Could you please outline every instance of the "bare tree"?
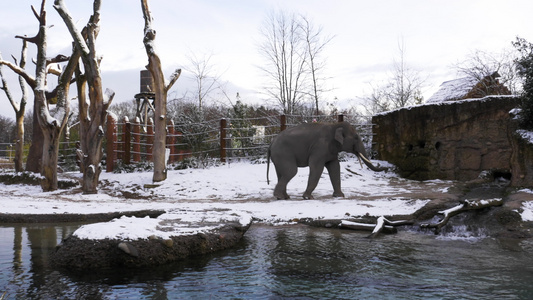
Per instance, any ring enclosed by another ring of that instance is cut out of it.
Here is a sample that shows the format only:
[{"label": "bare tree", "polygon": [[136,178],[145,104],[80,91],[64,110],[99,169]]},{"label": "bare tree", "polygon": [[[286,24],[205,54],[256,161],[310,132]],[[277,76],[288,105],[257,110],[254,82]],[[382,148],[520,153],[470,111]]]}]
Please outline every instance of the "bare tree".
[{"label": "bare tree", "polygon": [[272,12],[268,15],[266,20],[260,30],[260,34],[263,40],[259,47],[260,54],[266,59],[266,65],[260,67],[267,76],[267,82],[265,89],[268,96],[276,100],[283,110],[284,114],[292,114],[298,104],[302,102],[305,95],[302,89],[305,85],[306,77],[309,73],[307,67],[307,50],[298,18],[295,14],[289,14],[282,11],[277,13]]},{"label": "bare tree", "polygon": [[475,82],[481,83],[479,93],[488,95],[493,93],[494,88],[492,85],[496,82],[493,80],[483,80],[492,76],[495,74],[499,75],[498,80],[499,83],[507,87],[512,94],[518,94],[521,89],[520,79],[515,69],[516,52],[511,49],[505,49],[498,53],[491,53],[481,50],[477,50],[468,55],[465,60],[459,62],[453,65],[453,68],[461,75],[475,80]]},{"label": "bare tree", "polygon": [[[54,7],[65,23],[73,39],[74,47],[72,58],[76,58],[76,63],[80,58],[85,72],[81,74],[81,67],[76,65],[76,78],[79,106],[80,134],[80,148],[77,153],[80,158],[83,175],[82,184],[82,191],[87,194],[96,193],[101,170],[102,146],[102,141],[104,137],[104,127],[107,115],[107,110],[114,96],[114,91],[107,89],[104,94],[100,72],[100,58],[96,52],[96,41],[99,31],[101,0],[95,0],[93,6],[93,13],[90,17],[87,24],[82,31],[78,30],[63,0],[55,0]],[[87,89],[89,98],[87,101]]]},{"label": "bare tree", "polygon": [[152,25],[152,17],[149,9],[148,0],[141,0],[141,4],[144,18],[145,19],[144,36],[143,40],[148,58],[148,63],[147,68],[150,72],[152,76],[154,85],[155,101],[155,111],[154,130],[155,132],[153,150],[153,156],[154,168],[153,181],[156,182],[164,181],[167,176],[166,161],[166,144],[167,108],[167,95],[168,91],[179,77],[181,73],[181,69],[176,70],[172,75],[169,83],[165,85],[165,79],[162,69],[160,57],[155,50],[155,45],[154,41],[156,36],[156,32]]},{"label": "bare tree", "polygon": [[[45,4],[46,0],[42,0],[41,7],[39,12],[32,6],[33,13],[39,22],[39,29],[38,33],[35,37],[17,36],[16,37],[37,45],[37,52],[35,78],[28,74],[23,68],[5,61],[0,61],[0,64],[6,65],[25,80],[34,92],[34,109],[40,129],[43,134],[43,148],[41,162],[41,174],[43,177],[41,184],[44,191],[49,191],[57,189],[57,167],[59,144],[59,138],[68,118],[69,106],[69,102],[67,97],[72,76],[78,60],[74,57],[69,58],[62,55],[59,55],[54,58],[48,59],[46,55],[47,46],[47,30]],[[59,76],[58,84],[52,92],[47,92],[47,73],[55,74]],[[69,61],[64,71],[50,67],[64,61]],[[50,109],[49,105],[52,99],[55,103],[55,109]]]},{"label": "bare tree", "polygon": [[196,89],[194,92],[194,97],[197,101],[199,111],[202,112],[205,102],[216,89],[220,88],[220,75],[215,72],[214,66],[211,62],[213,54],[204,54],[200,57],[192,52],[191,54],[187,56],[189,62],[189,66],[185,68],[194,78],[196,85]]},{"label": "bare tree", "polygon": [[309,19],[303,15],[291,14],[281,11],[276,12],[272,11],[267,17],[260,30],[262,40],[258,47],[261,55],[265,58],[266,64],[260,68],[266,76],[267,82],[264,88],[267,95],[276,101],[286,114],[293,114],[298,108],[302,108],[306,98],[310,99],[318,115],[321,94],[326,91],[324,85],[326,78],[322,75],[326,64],[322,56],[326,46],[331,41],[333,37],[323,36],[323,27],[315,27]]},{"label": "bare tree", "polygon": [[405,61],[405,48],[403,41],[398,44],[399,58],[393,60],[393,71],[389,79],[382,85],[375,86],[371,85],[372,91],[370,95],[364,98],[365,102],[364,107],[368,114],[372,114],[412,105],[420,104],[423,99],[421,92],[424,82],[419,73],[408,66]]},{"label": "bare tree", "polygon": [[315,114],[319,116],[319,100],[323,92],[328,91],[324,88],[323,84],[326,79],[322,74],[325,67],[325,62],[322,58],[321,55],[327,45],[334,37],[323,36],[323,28],[321,27],[316,28],[307,17],[301,15],[300,19],[301,27],[305,41],[308,56],[307,63],[310,75],[310,94],[315,105]]},{"label": "bare tree", "polygon": [[[11,105],[15,112],[16,132],[15,153],[14,164],[16,172],[23,172],[23,160],[24,138],[24,118],[27,99],[27,89],[25,81],[23,77],[19,75],[19,83],[22,93],[20,101],[16,101],[10,91],[7,82],[2,73],[2,64],[0,64],[0,77],[2,81],[2,87],[0,87],[5,93]],[[23,39],[20,62],[18,64],[21,69],[25,69],[27,50],[27,42]],[[13,57],[15,61],[17,65],[17,60]],[[2,60],[1,54],[0,56],[0,60]]]}]

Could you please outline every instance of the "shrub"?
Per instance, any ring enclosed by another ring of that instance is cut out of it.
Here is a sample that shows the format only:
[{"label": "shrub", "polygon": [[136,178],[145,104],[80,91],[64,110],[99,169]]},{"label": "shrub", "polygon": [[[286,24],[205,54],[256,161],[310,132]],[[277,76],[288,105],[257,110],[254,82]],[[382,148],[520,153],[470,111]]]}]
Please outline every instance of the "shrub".
[{"label": "shrub", "polygon": [[516,41],[513,44],[520,54],[520,58],[516,60],[518,74],[523,78],[522,109],[520,116],[520,127],[529,130],[533,130],[533,44],[522,38],[517,37]]}]

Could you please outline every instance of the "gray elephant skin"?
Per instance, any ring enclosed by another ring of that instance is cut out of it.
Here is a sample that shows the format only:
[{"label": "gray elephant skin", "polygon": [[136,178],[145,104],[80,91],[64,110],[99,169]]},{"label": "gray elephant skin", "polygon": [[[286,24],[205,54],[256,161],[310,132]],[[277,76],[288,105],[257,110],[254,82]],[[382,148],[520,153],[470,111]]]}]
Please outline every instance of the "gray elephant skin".
[{"label": "gray elephant skin", "polygon": [[325,167],[328,171],[333,188],[333,197],[344,197],[341,187],[340,170],[338,155],[341,151],[353,153],[363,160],[366,166],[375,171],[382,171],[388,168],[376,167],[369,161],[362,140],[354,128],[347,121],[338,123],[308,123],[289,128],[283,131],[274,138],[267,152],[267,183],[269,183],[269,175],[270,159],[274,164],[278,180],[274,190],[274,196],[278,199],[291,199],[286,191],[287,184],[297,173],[298,167],[310,167],[307,187],[303,195],[303,199],[312,199],[312,193],[317,185]]}]

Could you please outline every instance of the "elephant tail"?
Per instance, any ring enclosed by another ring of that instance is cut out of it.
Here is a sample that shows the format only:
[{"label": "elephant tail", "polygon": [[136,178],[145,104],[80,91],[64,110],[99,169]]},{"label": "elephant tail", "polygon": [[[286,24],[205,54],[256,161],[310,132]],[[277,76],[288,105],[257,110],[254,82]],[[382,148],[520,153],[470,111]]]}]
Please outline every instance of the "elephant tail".
[{"label": "elephant tail", "polygon": [[267,172],[266,176],[267,180],[267,185],[269,185],[269,173],[270,157],[270,145],[267,151]]}]

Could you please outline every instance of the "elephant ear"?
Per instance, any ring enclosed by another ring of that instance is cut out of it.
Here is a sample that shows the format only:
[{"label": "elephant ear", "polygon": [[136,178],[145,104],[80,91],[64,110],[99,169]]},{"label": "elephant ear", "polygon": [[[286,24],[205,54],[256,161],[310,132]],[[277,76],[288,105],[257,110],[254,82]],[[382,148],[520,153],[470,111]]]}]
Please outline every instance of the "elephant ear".
[{"label": "elephant ear", "polygon": [[335,130],[335,140],[339,142],[342,146],[344,142],[343,129],[344,128],[340,127]]}]

